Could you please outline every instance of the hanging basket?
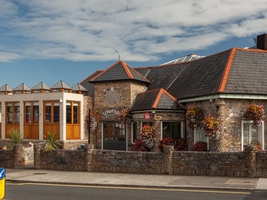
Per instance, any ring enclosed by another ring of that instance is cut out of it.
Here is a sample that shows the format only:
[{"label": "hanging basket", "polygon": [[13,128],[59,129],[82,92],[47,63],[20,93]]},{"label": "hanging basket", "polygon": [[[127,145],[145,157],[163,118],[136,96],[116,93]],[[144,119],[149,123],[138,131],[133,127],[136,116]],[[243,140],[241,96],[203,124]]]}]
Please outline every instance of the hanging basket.
[{"label": "hanging basket", "polygon": [[201,127],[201,124],[204,118],[204,115],[202,109],[201,110],[198,106],[194,105],[190,105],[187,110],[186,115],[186,119],[188,127],[193,130],[193,129]]},{"label": "hanging basket", "polygon": [[253,121],[253,125],[256,126],[260,126],[262,122],[265,118],[264,114],[265,114],[264,110],[262,105],[253,104],[249,104],[246,109],[246,116],[248,119]]}]

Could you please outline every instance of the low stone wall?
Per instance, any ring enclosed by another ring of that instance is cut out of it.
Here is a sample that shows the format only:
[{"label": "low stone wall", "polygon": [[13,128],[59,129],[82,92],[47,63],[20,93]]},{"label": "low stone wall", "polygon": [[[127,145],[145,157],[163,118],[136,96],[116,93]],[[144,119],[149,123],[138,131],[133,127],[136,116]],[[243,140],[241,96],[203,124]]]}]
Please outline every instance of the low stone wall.
[{"label": "low stone wall", "polygon": [[256,176],[259,177],[267,177],[267,153],[257,152],[256,155]]},{"label": "low stone wall", "polygon": [[94,149],[93,146],[88,146],[83,150],[55,150],[47,152],[42,152],[37,144],[34,149],[34,162],[36,169],[62,170],[75,171],[101,172],[112,173],[123,173],[146,174],[194,175],[215,176],[242,177],[258,177],[267,178],[267,170],[266,166],[267,162],[267,153],[257,152],[251,148],[245,148],[245,152],[198,152],[188,151],[180,152],[174,151],[173,146],[163,146],[163,152],[158,152],[114,151]]},{"label": "low stone wall", "polygon": [[12,150],[0,150],[0,167],[9,168],[14,168],[14,151]]},{"label": "low stone wall", "polygon": [[0,152],[0,167],[9,168],[13,168],[18,169],[22,168],[24,164],[23,163],[23,150],[22,145],[15,145],[13,149],[14,150],[5,150],[1,149]]},{"label": "low stone wall", "polygon": [[41,169],[71,171],[85,171],[85,155],[84,151],[78,150],[64,150],[60,149],[56,150],[52,150],[48,152],[41,151],[39,147],[36,145],[34,149],[34,167],[37,169]]},{"label": "low stone wall", "polygon": [[247,175],[245,157],[245,152],[234,153],[230,153],[208,152],[174,152],[173,157],[173,170],[174,170],[173,174],[180,175],[197,175],[220,176],[227,176],[246,177]]},{"label": "low stone wall", "polygon": [[164,174],[163,154],[162,153],[148,152],[134,152],[112,151],[108,151],[95,150],[93,153],[93,171],[98,172],[121,173],[125,173],[148,174]]}]

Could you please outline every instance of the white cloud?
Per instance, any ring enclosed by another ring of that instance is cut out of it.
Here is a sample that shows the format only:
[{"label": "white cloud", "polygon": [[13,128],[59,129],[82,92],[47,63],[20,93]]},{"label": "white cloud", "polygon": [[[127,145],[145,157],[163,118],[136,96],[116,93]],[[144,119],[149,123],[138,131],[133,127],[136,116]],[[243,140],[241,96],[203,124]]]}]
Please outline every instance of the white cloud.
[{"label": "white cloud", "polygon": [[39,0],[19,0],[15,1],[7,0],[2,0],[0,10],[0,45],[0,61],[5,62],[17,59],[27,58],[34,59],[63,59],[77,61],[100,61],[114,60],[117,56],[114,50],[118,50],[125,60],[132,61],[148,61],[155,60],[162,54],[166,54],[175,51],[183,51],[203,49],[233,37],[254,37],[260,33],[267,32],[266,23],[266,14],[267,0],[244,1],[240,0],[231,1],[227,0],[167,0],[163,1],[157,0],[148,0],[144,1],[138,0],[68,0],[47,1]]}]

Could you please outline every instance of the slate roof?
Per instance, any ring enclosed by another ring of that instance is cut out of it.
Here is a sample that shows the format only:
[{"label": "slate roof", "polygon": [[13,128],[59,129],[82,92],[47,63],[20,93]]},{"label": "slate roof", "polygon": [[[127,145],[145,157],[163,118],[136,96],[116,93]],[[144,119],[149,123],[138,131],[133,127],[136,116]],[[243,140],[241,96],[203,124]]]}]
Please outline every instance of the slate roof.
[{"label": "slate roof", "polygon": [[267,94],[267,51],[261,50],[254,50],[250,49],[246,50],[240,49],[232,49],[232,60],[230,59],[227,66],[225,70],[226,70],[224,78],[225,82],[220,88],[219,92],[223,93],[238,94],[253,94],[258,95]]},{"label": "slate roof", "polygon": [[50,89],[50,87],[43,82],[41,82],[39,83],[32,88],[30,89],[33,90],[44,90],[49,91]]},{"label": "slate roof", "polygon": [[4,84],[4,85],[0,87],[0,92],[12,92],[13,91],[13,87],[12,89],[8,84]]},{"label": "slate roof", "polygon": [[[234,48],[195,60],[194,61],[178,63],[169,65],[155,66],[136,68],[134,70],[151,82],[147,87],[148,92],[138,94],[132,109],[135,110],[149,109],[147,108],[156,109],[152,106],[157,94],[158,89],[164,89],[167,93],[172,95],[175,99],[180,100],[191,98],[202,97],[212,95],[227,94],[263,95],[267,95],[267,51],[265,50],[242,48]],[[108,82],[108,77],[104,80]]]},{"label": "slate roof", "polygon": [[21,84],[12,90],[15,91],[31,91],[30,87],[28,86],[24,83]]},{"label": "slate roof", "polygon": [[227,64],[231,51],[232,50],[228,50],[223,52],[202,58],[191,62],[183,63],[176,66],[179,67],[184,66],[184,70],[177,76],[175,80],[172,84],[167,90],[171,95],[178,99],[182,99],[210,95],[217,94],[218,92],[225,68]]},{"label": "slate roof", "polygon": [[66,84],[66,83],[61,80],[60,81],[55,84],[56,85],[51,86],[51,89],[71,89],[71,87]]},{"label": "slate roof", "polygon": [[86,78],[82,81],[80,83],[86,90],[87,88],[88,94],[89,96],[93,97],[94,95],[94,84],[89,82],[91,79],[101,73],[103,71],[97,71],[95,72]]},{"label": "slate roof", "polygon": [[185,108],[180,104],[179,104],[173,96],[169,94],[166,90],[162,89],[157,89],[155,90],[148,91],[141,93],[139,93],[136,97],[135,101],[132,106],[131,111],[148,110],[182,110]]},{"label": "slate roof", "polygon": [[108,68],[100,73],[96,76],[91,79],[90,82],[103,82],[108,81],[106,82],[113,81],[117,81],[132,80],[142,82],[149,84],[151,82],[148,80],[143,76],[135,70],[128,65],[128,64],[123,61],[120,60],[113,65]]},{"label": "slate roof", "polygon": [[75,91],[87,91],[87,89],[83,87],[80,83],[78,83],[72,87],[72,90]]}]

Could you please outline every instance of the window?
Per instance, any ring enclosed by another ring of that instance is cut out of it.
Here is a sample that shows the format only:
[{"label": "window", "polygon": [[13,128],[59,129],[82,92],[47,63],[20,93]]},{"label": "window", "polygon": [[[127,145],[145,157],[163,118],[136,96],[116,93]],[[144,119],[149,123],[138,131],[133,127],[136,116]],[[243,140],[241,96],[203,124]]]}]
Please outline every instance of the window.
[{"label": "window", "polygon": [[6,106],[7,123],[19,123],[20,119],[20,107],[19,102],[9,102],[11,103],[7,103]]},{"label": "window", "polygon": [[253,126],[253,122],[251,121],[247,121],[243,120],[241,126],[241,150],[243,150],[245,144],[246,145],[251,144],[255,143],[254,144],[259,142],[261,146],[261,149],[264,150],[264,121],[262,121],[262,125],[260,126]]},{"label": "window", "polygon": [[170,137],[174,139],[184,138],[182,126],[182,122],[162,122],[162,138]]},{"label": "window", "polygon": [[66,123],[71,124],[75,124],[79,123],[79,103],[77,102],[67,102],[66,105]]},{"label": "window", "polygon": [[25,123],[38,123],[39,121],[39,102],[25,102]]},{"label": "window", "polygon": [[132,141],[130,142],[135,143],[138,138],[138,134],[139,134],[137,126],[137,122],[132,122],[132,127],[131,125],[132,131],[131,129],[132,134],[132,138],[131,136],[132,140]]},{"label": "window", "polygon": [[194,129],[194,144],[199,141],[203,142],[207,142],[207,137],[206,137],[203,129]]},{"label": "window", "polygon": [[125,125],[120,123],[114,122],[103,122],[103,127],[104,141],[125,141]]},{"label": "window", "polygon": [[44,103],[45,117],[45,122],[50,123],[59,123],[60,119],[60,115],[59,102],[46,102]]}]

